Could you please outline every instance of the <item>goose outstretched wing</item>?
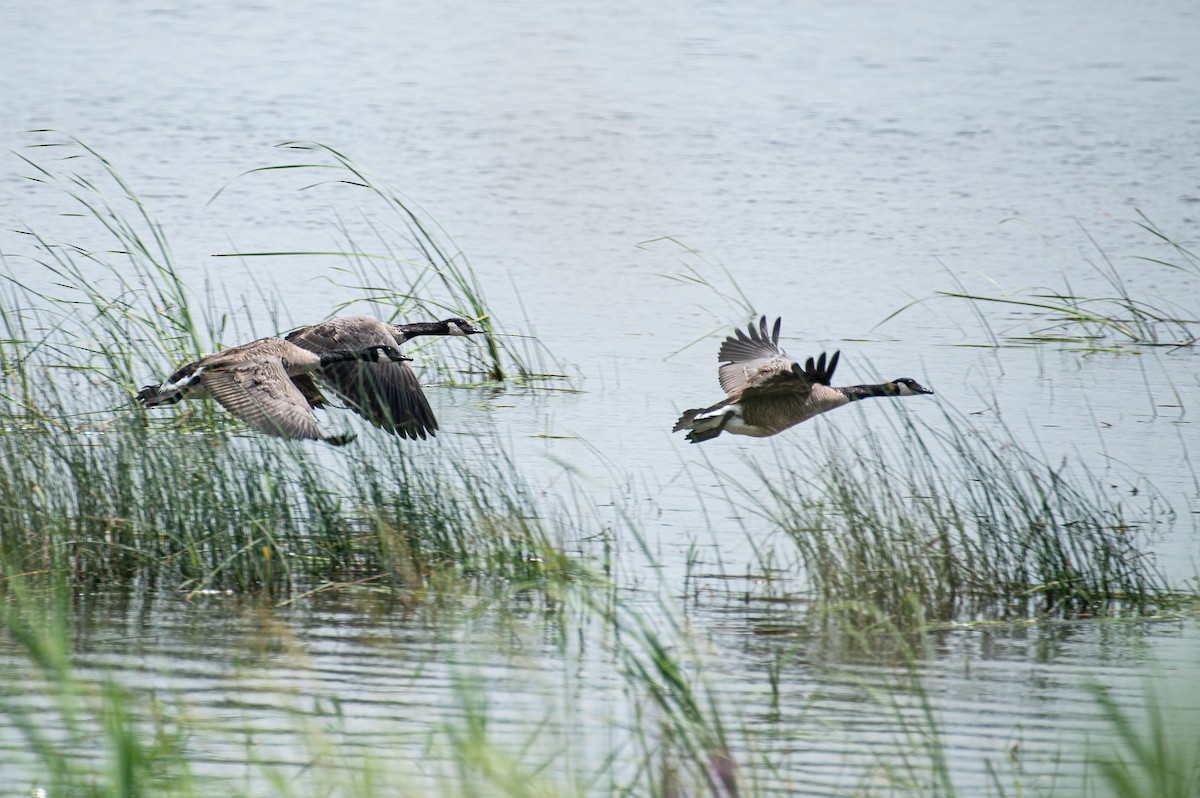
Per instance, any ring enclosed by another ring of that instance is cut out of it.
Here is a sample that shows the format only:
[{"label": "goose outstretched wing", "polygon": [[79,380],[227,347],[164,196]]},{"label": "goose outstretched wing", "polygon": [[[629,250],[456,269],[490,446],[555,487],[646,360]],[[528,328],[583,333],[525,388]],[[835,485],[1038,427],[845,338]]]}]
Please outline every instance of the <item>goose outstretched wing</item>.
[{"label": "goose outstretched wing", "polygon": [[259,431],[283,437],[323,440],[323,436],[305,398],[286,372],[281,361],[276,358],[263,358],[212,369],[204,374],[203,381],[211,396],[233,415]]},{"label": "goose outstretched wing", "polygon": [[777,319],[769,333],[765,316],[760,319],[758,326],[749,325],[746,332],[736,328],[734,336],[727,337],[719,350],[718,359],[724,363],[719,369],[719,378],[721,386],[731,398],[741,396],[747,389],[761,387],[771,382],[782,379],[785,383],[792,381],[792,359],[780,348],[778,343],[781,319]]},{"label": "goose outstretched wing", "polygon": [[[328,365],[314,372],[357,413],[375,425],[405,438],[425,438],[439,427],[415,374],[406,361],[396,362],[345,362]],[[360,350],[375,345],[397,346],[400,342],[391,325],[366,317],[350,317],[331,320],[299,329],[285,336],[294,344],[317,353],[338,349]]]},{"label": "goose outstretched wing", "polygon": [[732,399],[739,399],[785,394],[801,399],[807,398],[814,385],[829,386],[841,353],[836,351],[830,359],[823,353],[816,359],[809,357],[802,368],[778,345],[782,319],[778,318],[768,331],[766,316],[762,316],[757,326],[749,325],[746,332],[736,328],[734,336],[726,337],[717,356],[724,364],[718,369],[721,386]]},{"label": "goose outstretched wing", "polygon": [[802,368],[799,363],[790,363],[788,370],[765,374],[748,385],[739,395],[739,401],[769,397],[785,396],[803,402],[809,401],[810,397],[821,397],[817,401],[837,401],[838,394],[830,386],[830,380],[840,356],[840,352],[835,352],[831,359],[823,352],[817,359],[809,357]]},{"label": "goose outstretched wing", "polygon": [[324,381],[357,413],[375,425],[406,438],[424,438],[438,430],[437,421],[415,374],[406,362],[373,363],[355,362],[342,362],[323,367],[319,373]]}]

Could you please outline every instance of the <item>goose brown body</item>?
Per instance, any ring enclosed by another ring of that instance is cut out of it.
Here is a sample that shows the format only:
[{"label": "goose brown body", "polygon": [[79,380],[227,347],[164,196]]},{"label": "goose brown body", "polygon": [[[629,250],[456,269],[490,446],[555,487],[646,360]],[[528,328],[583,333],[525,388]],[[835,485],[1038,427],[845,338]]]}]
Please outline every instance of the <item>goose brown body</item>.
[{"label": "goose brown body", "polygon": [[173,404],[184,399],[214,399],[233,415],[261,432],[288,438],[323,440],[336,445],[348,442],[352,437],[324,435],[319,428],[310,402],[294,381],[319,368],[339,365],[346,361],[383,358],[390,362],[401,357],[396,347],[384,345],[317,353],[304,349],[280,338],[270,337],[227,349],[184,365],[160,385],[147,385],[135,397],[145,407]]},{"label": "goose brown body", "polygon": [[908,377],[882,384],[835,387],[830,385],[841,352],[807,359],[803,365],[791,358],[779,345],[781,319],[777,319],[769,332],[765,315],[756,326],[750,325],[745,333],[739,329],[723,342],[718,354],[720,384],[727,394],[725,399],[709,407],[684,411],[672,431],[689,430],[688,440],[695,444],[716,437],[722,432],[758,437],[771,436],[820,414],[862,398],[877,396],[903,396],[934,393]]},{"label": "goose brown body", "polygon": [[[314,407],[326,404],[313,378],[318,378],[343,399],[351,409],[377,426],[405,438],[425,438],[438,430],[437,420],[414,372],[406,362],[344,363],[321,367],[297,380],[298,387]],[[397,346],[420,335],[470,335],[484,332],[463,319],[455,317],[446,320],[395,325],[364,316],[336,318],[297,329],[286,336],[289,342],[315,353],[380,345]]]}]

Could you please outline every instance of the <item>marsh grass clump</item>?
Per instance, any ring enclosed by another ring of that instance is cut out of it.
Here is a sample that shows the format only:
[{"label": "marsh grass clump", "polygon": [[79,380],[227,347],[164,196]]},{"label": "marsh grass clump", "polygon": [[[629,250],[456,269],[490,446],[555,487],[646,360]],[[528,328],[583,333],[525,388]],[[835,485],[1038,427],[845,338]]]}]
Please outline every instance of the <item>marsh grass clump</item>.
[{"label": "marsh grass clump", "polygon": [[900,421],[887,433],[868,432],[856,437],[830,425],[819,430],[821,457],[816,467],[791,464],[783,454],[771,470],[756,466],[761,483],[744,490],[755,495],[765,491],[770,500],[758,502],[762,512],[793,541],[812,589],[825,604],[876,608],[911,622],[1023,617],[1032,613],[1069,616],[1151,610],[1168,597],[1164,579],[1138,542],[1161,507],[1151,490],[1142,495],[1151,517],[1130,518],[1126,507],[1103,494],[1087,472],[1049,465],[1015,443],[973,430],[965,418],[948,413],[937,430],[901,412]]},{"label": "marsh grass clump", "polygon": [[447,460],[462,464],[450,467],[409,457],[389,440],[363,440],[349,459],[332,459],[294,442],[209,432],[194,435],[155,431],[127,417],[100,434],[42,427],[0,434],[0,525],[4,525],[3,561],[10,573],[62,571],[78,583],[113,585],[143,581],[163,588],[291,591],[324,583],[367,579],[418,588],[431,572],[447,568],[463,573],[483,572],[512,579],[542,578],[566,567],[560,544],[536,516],[537,503],[499,453],[492,463],[457,452]]},{"label": "marsh grass clump", "polygon": [[[1081,345],[1086,350],[1125,346],[1152,346],[1185,347],[1200,341],[1200,307],[1184,305],[1169,299],[1148,299],[1130,286],[1132,275],[1119,268],[1094,238],[1084,229],[1085,236],[1098,253],[1101,262],[1088,264],[1105,285],[1106,293],[1097,296],[1079,293],[1068,279],[1059,287],[1037,287],[1000,295],[992,295],[969,291],[959,283],[954,291],[938,291],[935,298],[970,301],[995,345],[1000,344],[979,306],[985,305],[999,306],[1016,312],[1020,321],[1002,335],[1015,344],[1065,343]],[[1138,256],[1132,259],[1200,278],[1200,257],[1162,231],[1141,212],[1135,224],[1170,250],[1161,258]],[[926,300],[916,300],[887,317],[885,321]],[[1194,288],[1184,296],[1193,297],[1198,293]]]},{"label": "marsh grass clump", "polygon": [[57,190],[71,204],[73,221],[90,223],[80,235],[97,241],[68,243],[51,239],[32,229],[18,231],[30,246],[4,254],[7,309],[1,316],[8,353],[3,362],[19,365],[31,373],[34,364],[85,372],[90,379],[107,381],[127,389],[137,385],[144,369],[162,360],[175,363],[196,359],[218,336],[230,319],[211,307],[199,311],[193,291],[178,272],[164,230],[112,163],[83,143],[74,141],[45,146],[63,157],[51,166],[17,155],[35,173],[29,179]]}]

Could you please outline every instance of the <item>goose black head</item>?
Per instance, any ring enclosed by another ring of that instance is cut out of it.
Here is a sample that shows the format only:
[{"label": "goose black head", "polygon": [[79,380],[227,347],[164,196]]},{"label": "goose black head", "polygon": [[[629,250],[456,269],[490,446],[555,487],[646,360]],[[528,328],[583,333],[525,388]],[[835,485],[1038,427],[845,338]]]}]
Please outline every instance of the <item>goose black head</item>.
[{"label": "goose black head", "polygon": [[890,389],[889,394],[895,396],[908,396],[935,393],[930,389],[926,388],[910,378],[899,378],[885,385]]},{"label": "goose black head", "polygon": [[486,332],[481,328],[473,325],[465,319],[458,317],[452,317],[443,321],[447,328],[447,335],[457,336],[479,334]]}]

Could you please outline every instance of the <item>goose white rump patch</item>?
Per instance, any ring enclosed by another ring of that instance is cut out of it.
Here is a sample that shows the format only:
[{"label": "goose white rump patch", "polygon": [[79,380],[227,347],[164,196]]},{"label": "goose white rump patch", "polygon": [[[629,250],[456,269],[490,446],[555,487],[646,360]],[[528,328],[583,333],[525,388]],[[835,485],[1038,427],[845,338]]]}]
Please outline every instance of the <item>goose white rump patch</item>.
[{"label": "goose white rump patch", "polygon": [[758,437],[765,437],[771,435],[774,431],[745,423],[742,417],[742,408],[740,404],[731,404],[703,414],[697,415],[692,423],[692,429],[701,432],[717,428],[724,421],[723,431],[731,434]]}]

